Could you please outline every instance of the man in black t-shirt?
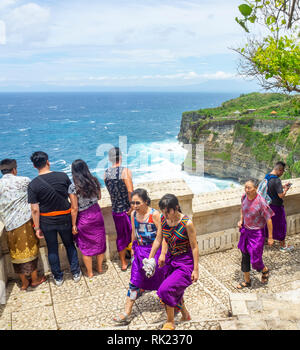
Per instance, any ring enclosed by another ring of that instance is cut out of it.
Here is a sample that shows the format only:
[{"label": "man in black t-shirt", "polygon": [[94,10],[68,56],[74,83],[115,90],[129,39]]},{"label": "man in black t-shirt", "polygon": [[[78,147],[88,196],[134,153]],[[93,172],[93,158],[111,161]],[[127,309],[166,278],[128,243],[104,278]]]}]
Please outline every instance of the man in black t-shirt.
[{"label": "man in black t-shirt", "polygon": [[274,168],[270,174],[274,176],[268,181],[268,194],[272,200],[270,206],[273,211],[275,215],[272,217],[273,231],[273,239],[280,241],[280,251],[285,252],[290,251],[294,248],[291,246],[287,246],[285,241],[286,233],[287,229],[286,216],[283,203],[283,199],[285,196],[291,185],[292,184],[287,184],[283,186],[280,178],[283,174],[285,169],[285,163],[280,161],[276,163]]},{"label": "man in black t-shirt", "polygon": [[70,179],[65,173],[50,171],[50,164],[46,153],[40,151],[32,154],[31,159],[35,168],[38,170],[39,175],[31,181],[28,187],[28,202],[31,204],[32,216],[34,223],[36,234],[39,239],[44,237],[46,241],[48,250],[48,258],[51,269],[56,285],[59,286],[63,284],[63,274],[60,267],[60,263],[58,249],[57,233],[59,233],[63,243],[66,249],[69,262],[74,281],[77,282],[81,279],[81,273],[76,248],[73,241],[70,204],[68,200],[68,189],[71,183]]}]

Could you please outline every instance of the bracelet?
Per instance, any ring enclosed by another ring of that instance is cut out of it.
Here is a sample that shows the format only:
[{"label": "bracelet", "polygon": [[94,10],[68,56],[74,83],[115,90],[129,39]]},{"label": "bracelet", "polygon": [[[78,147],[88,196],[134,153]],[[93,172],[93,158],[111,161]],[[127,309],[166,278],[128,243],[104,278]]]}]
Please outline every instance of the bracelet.
[{"label": "bracelet", "polygon": [[38,228],[34,227],[35,232],[36,231],[40,230],[40,228]]}]

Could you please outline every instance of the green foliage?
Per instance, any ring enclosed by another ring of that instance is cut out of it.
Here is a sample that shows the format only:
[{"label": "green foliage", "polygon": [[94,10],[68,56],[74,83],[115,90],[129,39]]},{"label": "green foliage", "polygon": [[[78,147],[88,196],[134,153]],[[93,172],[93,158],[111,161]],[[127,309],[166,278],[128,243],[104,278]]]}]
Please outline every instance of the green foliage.
[{"label": "green foliage", "polygon": [[300,161],[298,161],[294,163],[291,167],[293,173],[298,177],[300,176]]},{"label": "green foliage", "polygon": [[264,39],[262,44],[257,49],[252,59],[258,70],[264,77],[266,80],[274,78],[276,76],[280,76],[282,86],[288,91],[293,87],[300,86],[300,46],[296,44],[294,40],[285,36],[276,39],[270,36],[269,36]]},{"label": "green foliage", "polygon": [[214,153],[212,152],[205,152],[205,156],[209,158],[220,159],[224,161],[230,161],[231,159],[231,153],[227,152]]},{"label": "green foliage", "polygon": [[280,144],[288,137],[290,130],[290,126],[283,128],[280,132],[276,133],[270,133],[265,135],[257,131],[252,130],[251,126],[237,123],[235,127],[235,138],[242,138],[244,142],[245,147],[249,148],[250,152],[255,158],[259,162],[264,161],[270,166],[272,166],[274,161],[278,155],[275,148],[275,144]]},{"label": "green foliage", "polygon": [[[300,95],[289,96],[285,94],[275,93],[259,93],[256,92],[252,93],[239,95],[240,97],[224,102],[220,107],[201,109],[197,111],[184,112],[183,117],[189,115],[192,119],[196,116],[217,117],[238,117],[240,116],[234,112],[239,111],[242,116],[248,116],[250,109],[255,109],[253,114],[257,116],[271,116],[271,112],[274,110],[277,112],[276,117],[300,116]],[[195,120],[190,124],[195,124],[200,121]]]},{"label": "green foliage", "polygon": [[299,34],[299,21],[300,11],[299,0],[243,0],[246,2],[238,7],[242,18],[235,18],[236,22],[248,33],[250,33],[249,25],[256,23],[262,25],[265,33],[266,33],[262,39],[253,37],[248,39],[246,46],[233,50],[240,54],[242,60],[240,73],[245,74],[251,77],[257,77],[261,86],[266,90],[277,89],[290,93],[290,92],[300,92],[300,57]]}]

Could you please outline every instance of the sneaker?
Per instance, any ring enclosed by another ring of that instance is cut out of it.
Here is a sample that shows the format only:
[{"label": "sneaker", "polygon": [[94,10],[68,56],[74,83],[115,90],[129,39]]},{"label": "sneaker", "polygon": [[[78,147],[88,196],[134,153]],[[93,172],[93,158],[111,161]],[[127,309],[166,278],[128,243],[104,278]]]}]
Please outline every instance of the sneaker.
[{"label": "sneaker", "polygon": [[54,278],[55,285],[59,287],[63,284],[64,280],[63,279],[59,280],[57,280]]},{"label": "sneaker", "polygon": [[80,280],[82,276],[81,270],[79,273],[73,274],[73,279],[75,283],[78,283]]},{"label": "sneaker", "polygon": [[288,252],[294,250],[294,247],[292,246],[287,246],[283,247],[280,247],[280,251],[283,252]]}]

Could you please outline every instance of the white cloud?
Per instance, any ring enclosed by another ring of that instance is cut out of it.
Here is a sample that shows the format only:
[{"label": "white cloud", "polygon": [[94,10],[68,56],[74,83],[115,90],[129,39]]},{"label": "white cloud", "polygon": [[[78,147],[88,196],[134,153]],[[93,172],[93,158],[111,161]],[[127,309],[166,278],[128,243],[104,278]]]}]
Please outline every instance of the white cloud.
[{"label": "white cloud", "polygon": [[[164,80],[175,80],[178,82],[183,82],[186,80],[200,81],[211,80],[218,80],[237,79],[241,79],[237,74],[220,71],[213,73],[205,73],[201,74],[191,71],[192,72],[187,72],[172,74],[165,74],[147,75],[139,76],[135,75],[131,76],[91,76],[86,80],[93,81],[114,81],[135,80],[139,81],[148,80],[153,80],[157,81]],[[74,77],[66,79],[72,81],[76,80],[76,78]],[[77,81],[82,79],[77,77]]]},{"label": "white cloud", "polygon": [[87,6],[86,1],[72,1],[56,2],[51,6],[51,2],[47,2],[47,8],[42,1],[40,6],[32,1],[8,11],[5,17],[8,29],[8,37],[10,42],[20,45],[21,42],[28,47],[37,41],[33,34],[38,33],[38,39],[43,32],[43,40],[40,40],[40,47],[104,46],[128,53],[128,49],[133,50],[167,50],[177,54],[184,51],[188,54],[202,54],[206,52],[223,52],[227,50],[226,43],[226,37],[238,32],[239,28],[234,19],[237,0],[233,0],[229,3],[221,0],[212,2],[184,1],[165,2],[157,1],[143,1],[137,2],[129,0],[125,2],[119,1],[89,1]]},{"label": "white cloud", "polygon": [[18,0],[1,0],[0,5],[0,11],[1,11],[16,4]]},{"label": "white cloud", "polygon": [[36,42],[41,42],[47,38],[49,31],[50,10],[35,3],[30,3],[32,2],[16,7],[10,11],[3,17],[6,24],[7,36],[7,43],[12,46],[15,45],[23,45],[29,47]]},{"label": "white cloud", "polygon": [[[0,48],[0,75],[5,73],[8,81],[22,81],[42,82],[52,84],[133,84],[187,84],[210,80],[236,79],[232,66],[226,66],[222,59],[209,61],[207,57],[216,57],[230,53],[229,47],[235,46],[234,41],[241,42],[244,35],[242,30],[234,20],[240,0],[232,0],[224,2],[220,0],[138,0],[100,0],[66,0],[62,1],[22,0],[0,0],[0,18],[6,25],[6,45]],[[200,68],[205,63],[205,71]]]}]

